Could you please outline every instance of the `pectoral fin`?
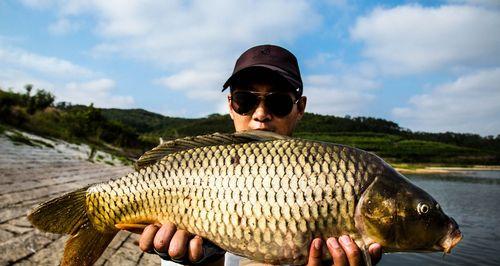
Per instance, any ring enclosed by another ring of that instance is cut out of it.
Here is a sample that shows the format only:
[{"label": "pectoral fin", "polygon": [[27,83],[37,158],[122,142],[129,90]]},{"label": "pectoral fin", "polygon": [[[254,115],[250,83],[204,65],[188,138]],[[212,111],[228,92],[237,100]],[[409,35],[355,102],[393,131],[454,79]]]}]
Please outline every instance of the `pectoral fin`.
[{"label": "pectoral fin", "polygon": [[144,229],[148,224],[115,224],[115,227],[120,230],[124,230],[129,231],[133,233],[141,234],[142,233]]}]

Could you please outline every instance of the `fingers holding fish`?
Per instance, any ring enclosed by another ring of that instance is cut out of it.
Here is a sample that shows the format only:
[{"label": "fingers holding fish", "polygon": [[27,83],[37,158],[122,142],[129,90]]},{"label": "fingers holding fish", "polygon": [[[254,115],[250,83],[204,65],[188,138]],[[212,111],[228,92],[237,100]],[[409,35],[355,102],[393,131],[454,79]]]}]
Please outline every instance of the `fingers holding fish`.
[{"label": "fingers holding fish", "polygon": [[[186,254],[187,256],[188,243],[191,236],[192,235],[188,232],[184,230],[177,230],[173,236],[171,240],[170,244],[168,248],[168,254],[170,255],[172,259],[177,259],[175,260],[182,259]],[[200,244],[200,248],[201,250],[201,246]]]},{"label": "fingers holding fish", "polygon": [[308,265],[309,266],[321,266],[322,264],[322,250],[323,242],[320,238],[316,238],[312,241],[309,252]]},{"label": "fingers holding fish", "polygon": [[[348,236],[343,236],[338,239],[332,237],[327,240],[327,248],[333,260],[332,265],[363,265],[362,252],[355,242]],[[324,265],[322,250],[322,246],[323,244],[320,238],[317,238],[312,241],[310,248],[308,261],[307,265],[311,266]],[[370,246],[369,251],[372,265],[376,265],[380,261],[382,254],[381,244],[375,243]]]},{"label": "fingers holding fish", "polygon": [[157,233],[160,228],[159,226],[152,224],[147,226],[146,227],[142,233],[139,240],[139,247],[143,252],[152,253],[152,252],[154,248],[154,239]]},{"label": "fingers holding fish", "polygon": [[174,223],[167,223],[161,226],[161,227],[156,233],[153,240],[154,248],[156,251],[164,253],[168,253],[169,247],[172,239],[177,229]]},{"label": "fingers holding fish", "polygon": [[347,265],[348,261],[345,253],[336,238],[332,237],[327,239],[327,244],[328,250],[332,256],[333,262],[334,265],[339,266]]},{"label": "fingers holding fish", "polygon": [[377,264],[381,259],[382,257],[382,247],[380,244],[376,243],[369,245],[369,252],[371,259],[373,265]]},{"label": "fingers holding fish", "polygon": [[355,266],[362,265],[363,263],[361,250],[360,249],[352,239],[348,236],[346,235],[342,235],[344,236],[339,237],[339,242],[341,246],[344,251],[350,266]]},{"label": "fingers holding fish", "polygon": [[203,243],[203,239],[199,236],[197,235],[189,241],[188,257],[191,262],[196,262],[200,260],[204,256],[204,252],[202,247]]},{"label": "fingers holding fish", "polygon": [[[192,238],[190,233],[184,230],[178,230],[174,223],[167,223],[161,226],[153,224],[147,226],[141,235],[139,242],[139,247],[143,252],[152,253],[157,252],[162,258],[167,259],[179,260],[187,257],[192,262],[198,261],[204,256],[202,246],[203,240],[199,235]],[[159,254],[164,254],[163,256]]]}]

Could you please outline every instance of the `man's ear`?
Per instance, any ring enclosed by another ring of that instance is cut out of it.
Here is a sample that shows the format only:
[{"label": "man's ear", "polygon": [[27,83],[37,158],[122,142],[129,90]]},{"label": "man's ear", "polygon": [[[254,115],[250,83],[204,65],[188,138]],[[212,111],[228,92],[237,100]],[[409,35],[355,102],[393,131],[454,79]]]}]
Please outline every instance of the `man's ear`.
[{"label": "man's ear", "polygon": [[302,117],[305,111],[307,101],[307,97],[306,96],[302,96],[300,100],[298,101],[297,106],[298,111],[300,118]]},{"label": "man's ear", "polygon": [[234,120],[234,110],[232,108],[231,103],[231,99],[230,97],[232,96],[228,95],[227,97],[228,103],[227,101],[228,105],[228,108],[231,119]]}]

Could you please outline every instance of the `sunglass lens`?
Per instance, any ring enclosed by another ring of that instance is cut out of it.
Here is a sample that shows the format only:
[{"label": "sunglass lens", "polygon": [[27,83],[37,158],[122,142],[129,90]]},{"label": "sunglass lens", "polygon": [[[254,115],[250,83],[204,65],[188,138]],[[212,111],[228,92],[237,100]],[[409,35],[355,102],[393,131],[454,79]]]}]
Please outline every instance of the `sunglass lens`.
[{"label": "sunglass lens", "polygon": [[231,103],[233,110],[237,113],[243,115],[248,113],[257,105],[258,101],[258,97],[255,95],[249,92],[242,91],[240,92],[235,92],[232,94],[232,98]]},{"label": "sunglass lens", "polygon": [[276,94],[271,94],[266,97],[266,107],[275,115],[281,117],[288,115],[291,111],[293,107],[293,101],[292,97],[288,94],[284,93],[274,93]]}]

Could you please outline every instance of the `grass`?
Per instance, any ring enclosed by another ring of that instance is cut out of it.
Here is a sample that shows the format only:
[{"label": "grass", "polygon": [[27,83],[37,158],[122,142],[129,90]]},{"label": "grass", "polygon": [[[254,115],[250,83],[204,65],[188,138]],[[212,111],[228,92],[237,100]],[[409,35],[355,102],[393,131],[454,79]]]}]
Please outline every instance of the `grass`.
[{"label": "grass", "polygon": [[[293,136],[302,138],[329,142],[346,145],[368,151],[373,152],[392,164],[403,164],[402,167],[417,168],[425,167],[418,165],[423,163],[428,164],[455,165],[486,164],[490,161],[495,162],[497,159],[484,151],[472,148],[460,147],[455,145],[432,141],[410,139],[406,139],[402,136],[381,133],[361,132],[320,133],[299,132]],[[408,166],[403,165],[407,162]]]}]

